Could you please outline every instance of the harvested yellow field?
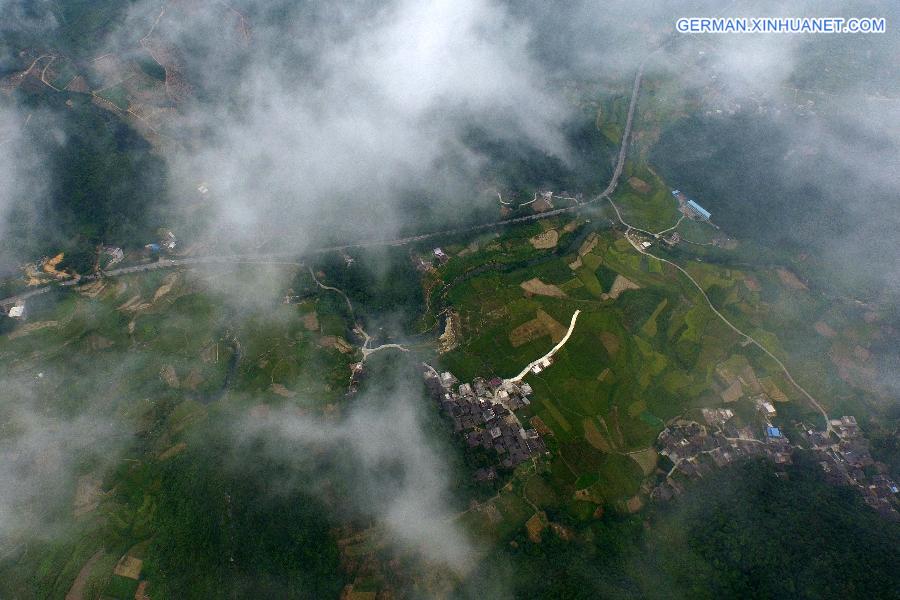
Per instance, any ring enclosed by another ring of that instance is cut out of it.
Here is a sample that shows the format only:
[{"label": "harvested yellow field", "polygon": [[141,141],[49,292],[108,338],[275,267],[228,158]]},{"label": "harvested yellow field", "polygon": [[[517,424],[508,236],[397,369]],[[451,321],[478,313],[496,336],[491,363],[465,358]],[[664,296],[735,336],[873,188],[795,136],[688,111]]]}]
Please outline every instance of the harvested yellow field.
[{"label": "harvested yellow field", "polygon": [[629,453],[628,456],[636,462],[645,476],[652,474],[656,468],[658,457],[657,451],[652,446],[645,449]]},{"label": "harvested yellow field", "polygon": [[780,402],[784,402],[788,401],[786,394],[777,386],[771,378],[767,377],[758,379],[763,390],[773,401]]},{"label": "harvested yellow field", "polygon": [[534,514],[526,523],[526,529],[530,540],[534,543],[540,543],[543,530],[548,526],[547,514],[542,511]]},{"label": "harvested yellow field", "polygon": [[612,447],[606,436],[599,430],[591,417],[583,420],[583,426],[585,438],[593,447],[604,452],[612,452]]},{"label": "harvested yellow field", "polygon": [[542,406],[546,409],[552,418],[566,431],[571,431],[572,426],[566,418],[562,414],[554,404],[542,398],[541,402]]},{"label": "harvested yellow field", "polygon": [[647,409],[646,401],[642,400],[637,400],[629,404],[627,410],[629,417],[636,418]]},{"label": "harvested yellow field", "polygon": [[61,263],[64,258],[64,253],[59,253],[59,254],[45,261],[42,266],[43,271],[55,278],[59,279],[68,277],[68,274],[59,271],[55,268]]},{"label": "harvested yellow field", "polygon": [[170,292],[177,281],[178,277],[178,273],[172,273],[163,280],[163,283],[156,291],[153,298],[153,303],[157,302],[161,298]]},{"label": "harvested yellow field", "polygon": [[124,577],[136,580],[139,579],[143,561],[140,559],[125,554],[118,562],[114,569],[114,574]]},{"label": "harvested yellow field", "polygon": [[544,283],[538,278],[534,278],[521,283],[520,287],[528,293],[544,296],[562,298],[568,297],[558,286]]}]

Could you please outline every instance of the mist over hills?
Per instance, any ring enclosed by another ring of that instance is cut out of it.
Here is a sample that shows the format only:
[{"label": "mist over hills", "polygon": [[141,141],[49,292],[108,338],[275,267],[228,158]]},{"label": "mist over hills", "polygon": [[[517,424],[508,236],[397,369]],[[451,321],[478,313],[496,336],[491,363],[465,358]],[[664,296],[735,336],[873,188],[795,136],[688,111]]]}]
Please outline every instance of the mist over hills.
[{"label": "mist over hills", "polygon": [[[731,406],[748,428],[761,418],[748,389],[782,394],[776,425],[793,439],[824,422],[770,360],[708,310],[711,305],[768,346],[835,415],[856,414],[874,459],[859,471],[868,477],[898,475],[898,230],[900,223],[900,39],[891,27],[900,12],[892,2],[624,2],[556,4],[491,0],[353,2],[0,0],[0,80],[0,289],[4,297],[40,287],[21,275],[23,265],[52,291],[28,300],[25,320],[0,320],[0,597],[63,597],[81,584],[81,597],[154,597],[365,597],[705,597],[782,592],[800,597],[887,595],[894,589],[897,530],[850,489],[832,487],[804,446],[787,466],[752,460],[692,482],[673,506],[650,501],[652,490],[677,470],[658,454],[657,434],[680,418],[702,420],[700,409]],[[535,401],[522,412],[522,430],[540,430],[550,452],[485,482],[474,478],[499,464],[492,451],[470,443],[422,386],[422,364],[499,382],[558,342],[574,309],[586,312],[554,372],[534,375]],[[870,36],[691,36],[674,34],[676,17],[717,15],[886,16],[889,32]],[[40,258],[61,255],[60,278],[101,273],[108,247],[123,249],[124,264],[145,270],[62,288]],[[612,178],[637,71],[644,69],[623,175],[610,199],[590,203]],[[399,238],[520,218],[531,220],[396,245],[314,254],[318,247]],[[670,188],[680,188],[712,212],[713,226],[679,215]],[[179,244],[160,256],[146,248],[170,231]],[[745,366],[738,404],[729,403],[736,363]],[[140,577],[123,576],[126,556],[143,562]],[[681,273],[652,258],[654,252],[685,268]],[[642,247],[622,216],[647,234]],[[634,455],[653,460],[646,472]]]}]

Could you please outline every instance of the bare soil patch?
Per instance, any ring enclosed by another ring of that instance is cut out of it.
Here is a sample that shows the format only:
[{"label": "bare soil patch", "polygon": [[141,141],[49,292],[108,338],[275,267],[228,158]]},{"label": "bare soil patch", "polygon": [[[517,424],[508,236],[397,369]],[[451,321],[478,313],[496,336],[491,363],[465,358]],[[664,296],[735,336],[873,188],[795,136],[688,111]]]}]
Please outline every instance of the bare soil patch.
[{"label": "bare soil patch", "polygon": [[304,327],[307,331],[319,331],[319,323],[316,312],[305,314],[302,318],[302,323]]},{"label": "bare soil patch", "polygon": [[867,362],[871,357],[871,352],[863,346],[857,345],[853,348],[853,354],[856,359],[861,362]]},{"label": "bare soil patch", "polygon": [[604,331],[599,334],[600,339],[605,349],[611,358],[614,358],[617,354],[620,348],[621,341],[617,335],[611,332]]},{"label": "bare soil patch", "polygon": [[88,93],[90,89],[84,77],[80,75],[78,75],[70,81],[67,85],[65,89],[67,91],[81,93]]},{"label": "bare soil patch", "polygon": [[651,447],[645,448],[647,449],[629,453],[628,456],[632,458],[639,466],[645,476],[650,475],[656,468],[658,457],[657,451]]},{"label": "bare soil patch", "polygon": [[112,341],[102,336],[94,334],[88,337],[88,344],[92,350],[102,350],[107,349],[113,346],[114,344]]},{"label": "bare soil patch", "polygon": [[734,380],[721,394],[723,402],[728,403],[735,402],[743,396],[743,389],[740,381]]},{"label": "bare soil patch", "polygon": [[641,179],[637,177],[630,177],[628,180],[628,184],[636,191],[642,194],[646,194],[650,192],[652,188],[648,183]]},{"label": "bare soil patch", "polygon": [[353,347],[343,338],[339,336],[324,336],[319,339],[319,345],[326,348],[332,348],[336,349],[340,352],[346,354],[353,352]]},{"label": "bare soil patch", "polygon": [[578,251],[579,258],[593,251],[597,244],[599,240],[599,238],[596,233],[591,233],[588,237],[582,244]]},{"label": "bare soil patch", "polygon": [[833,338],[837,336],[837,332],[826,323],[823,321],[819,321],[814,324],[814,328],[817,333],[822,336],[828,338]]},{"label": "bare soil patch", "polygon": [[510,344],[514,347],[518,347],[524,344],[544,336],[549,335],[554,343],[558,342],[563,339],[567,330],[564,326],[543,310],[537,309],[535,318],[522,324],[511,331],[509,335]]},{"label": "bare soil patch", "polygon": [[548,249],[553,248],[557,245],[559,238],[559,233],[554,228],[533,237],[529,241],[535,249]]},{"label": "bare soil patch", "polygon": [[615,300],[625,291],[640,289],[640,286],[625,277],[621,275],[617,275],[608,293],[608,297]]},{"label": "bare soil patch", "polygon": [[563,541],[570,541],[574,539],[575,535],[574,531],[570,528],[562,525],[558,523],[551,523],[550,527],[555,534]]},{"label": "bare soil patch", "polygon": [[114,569],[114,574],[124,577],[136,580],[140,578],[140,573],[142,568],[143,560],[134,557],[129,555],[124,555],[117,564]]},{"label": "bare soil patch", "polygon": [[751,276],[744,277],[744,283],[748,290],[752,292],[760,292],[762,288],[760,283],[756,278]]},{"label": "bare soil patch", "polygon": [[157,460],[163,461],[167,460],[175,456],[187,448],[187,442],[181,442],[169,448],[160,453]]},{"label": "bare soil patch", "polygon": [[533,294],[551,297],[564,298],[568,296],[559,288],[555,285],[546,284],[538,278],[534,278],[523,282],[519,285],[527,292]]},{"label": "bare soil patch", "polygon": [[273,383],[270,387],[270,391],[282,397],[287,398],[293,398],[298,394],[286,388],[283,384]]},{"label": "bare soil patch", "polygon": [[93,511],[97,508],[102,497],[101,480],[90,475],[84,475],[78,478],[75,495],[73,502],[73,514],[76,518]]},{"label": "bare soil patch", "polygon": [[605,436],[596,426],[592,419],[586,418],[583,422],[583,426],[586,440],[595,448],[604,452],[611,452],[612,448],[610,443]]},{"label": "bare soil patch", "polygon": [[200,384],[202,384],[204,379],[200,373],[197,369],[192,369],[182,382],[183,387],[192,391],[196,391]]},{"label": "bare soil patch", "polygon": [[526,322],[512,330],[509,334],[509,340],[512,346],[516,348],[541,337],[548,334],[544,325],[539,319],[535,318]]},{"label": "bare soil patch", "polygon": [[173,273],[165,277],[162,285],[155,291],[152,303],[156,302],[161,298],[170,292],[177,281],[178,277],[178,273]]},{"label": "bare soil patch", "polygon": [[796,290],[808,290],[808,287],[792,272],[783,268],[778,268],[776,271],[782,283],[788,288]]},{"label": "bare soil patch", "polygon": [[526,529],[530,540],[534,543],[540,543],[543,530],[548,526],[548,520],[545,512],[542,511],[534,514],[526,523]]},{"label": "bare soil patch", "polygon": [[449,352],[458,347],[460,336],[460,316],[452,311],[447,314],[443,333],[439,337],[439,353],[442,354]]},{"label": "bare soil patch", "polygon": [[502,513],[500,511],[493,503],[489,503],[481,506],[480,511],[483,512],[491,523],[500,523],[503,519]]},{"label": "bare soil patch", "polygon": [[145,580],[140,582],[137,589],[135,593],[135,600],[150,600],[150,596],[146,594],[147,583],[149,583]]},{"label": "bare soil patch", "polygon": [[552,431],[547,426],[539,416],[535,416],[530,419],[530,423],[535,430],[542,435],[552,435]]},{"label": "bare soil patch", "polygon": [[146,309],[151,305],[147,303],[141,303],[141,295],[134,295],[128,300],[124,303],[117,307],[117,310],[125,312],[135,312]]},{"label": "bare soil patch", "polygon": [[170,387],[176,389],[180,387],[180,382],[174,367],[171,365],[165,365],[160,371],[160,376],[165,383]]},{"label": "bare soil patch", "polygon": [[538,309],[536,313],[536,318],[542,323],[549,334],[553,342],[557,343],[563,339],[568,329],[560,323],[542,309]]},{"label": "bare soil patch", "polygon": [[65,600],[82,600],[86,585],[95,565],[104,557],[104,551],[101,549],[91,556],[81,569],[75,579],[69,591],[65,596]]},{"label": "bare soil patch", "polygon": [[635,495],[627,501],[626,500],[625,506],[629,513],[635,513],[639,511],[643,506],[643,501],[639,495]]},{"label": "bare soil patch", "polygon": [[55,321],[44,321],[29,323],[16,329],[7,336],[10,341],[28,335],[33,332],[43,329],[57,326],[60,322],[53,320]]},{"label": "bare soil patch", "polygon": [[89,298],[93,299],[95,298],[106,289],[106,283],[102,280],[98,280],[91,283],[77,287],[77,292]]}]

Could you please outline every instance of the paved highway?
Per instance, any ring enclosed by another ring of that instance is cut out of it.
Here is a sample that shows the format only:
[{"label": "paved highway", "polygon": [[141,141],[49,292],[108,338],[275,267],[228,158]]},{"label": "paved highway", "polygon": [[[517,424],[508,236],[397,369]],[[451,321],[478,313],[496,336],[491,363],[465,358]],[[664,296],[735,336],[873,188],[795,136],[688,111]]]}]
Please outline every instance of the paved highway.
[{"label": "paved highway", "polygon": [[[69,286],[94,280],[100,277],[110,277],[154,270],[205,264],[275,264],[296,265],[297,256],[320,254],[348,249],[405,245],[438,237],[469,233],[549,218],[566,213],[578,211],[583,207],[609,197],[616,188],[624,168],[634,117],[646,60],[641,63],[634,79],[629,107],[614,171],[606,188],[597,196],[581,204],[557,209],[545,212],[466,227],[436,231],[397,239],[367,241],[309,249],[298,253],[255,255],[189,257],[177,259],[161,259],[157,262],[147,263],[105,271],[100,275],[90,275],[74,280],[59,282],[59,286]],[[0,300],[0,306],[10,306],[49,291],[56,284],[50,284]]]}]

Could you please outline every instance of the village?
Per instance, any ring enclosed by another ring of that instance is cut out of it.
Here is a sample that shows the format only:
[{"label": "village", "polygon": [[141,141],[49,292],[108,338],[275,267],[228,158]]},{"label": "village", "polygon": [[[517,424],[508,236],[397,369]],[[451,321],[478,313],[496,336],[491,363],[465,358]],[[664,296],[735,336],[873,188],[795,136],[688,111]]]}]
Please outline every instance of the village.
[{"label": "village", "polygon": [[[843,416],[830,422],[834,435],[798,423],[804,445],[793,445],[779,427],[774,426],[770,419],[777,413],[770,402],[762,401],[757,403],[761,424],[738,426],[734,411],[728,408],[702,409],[705,425],[692,420],[678,419],[659,434],[657,441],[660,455],[669,459],[672,464],[663,481],[652,490],[651,499],[665,501],[683,493],[686,480],[695,480],[710,474],[714,469],[725,467],[743,458],[764,457],[779,465],[791,464],[794,451],[798,449],[812,450],[829,484],[857,487],[867,504],[883,516],[892,520],[900,520],[897,508],[899,487],[887,474],[886,466],[875,461],[870,454],[868,441],[862,434],[854,416]],[[787,475],[779,471],[780,478]]]},{"label": "village", "polygon": [[514,412],[530,403],[531,385],[513,380],[502,380],[496,377],[487,381],[482,378],[476,378],[470,383],[458,384],[458,379],[449,372],[439,373],[425,364],[424,373],[426,386],[430,393],[453,422],[454,432],[462,434],[470,448],[482,447],[486,450],[497,452],[498,461],[496,465],[479,469],[474,476],[477,481],[489,481],[497,478],[497,467],[511,469],[533,457],[547,453],[546,443],[534,428],[525,428]]},{"label": "village", "polygon": [[843,416],[839,419],[832,419],[830,424],[838,439],[811,428],[802,427],[804,441],[814,453],[828,481],[833,484],[856,487],[862,495],[865,503],[884,516],[894,520],[900,520],[900,514],[896,509],[900,486],[887,475],[887,470],[884,465],[875,461],[870,453],[869,442],[861,431],[854,416]]}]

